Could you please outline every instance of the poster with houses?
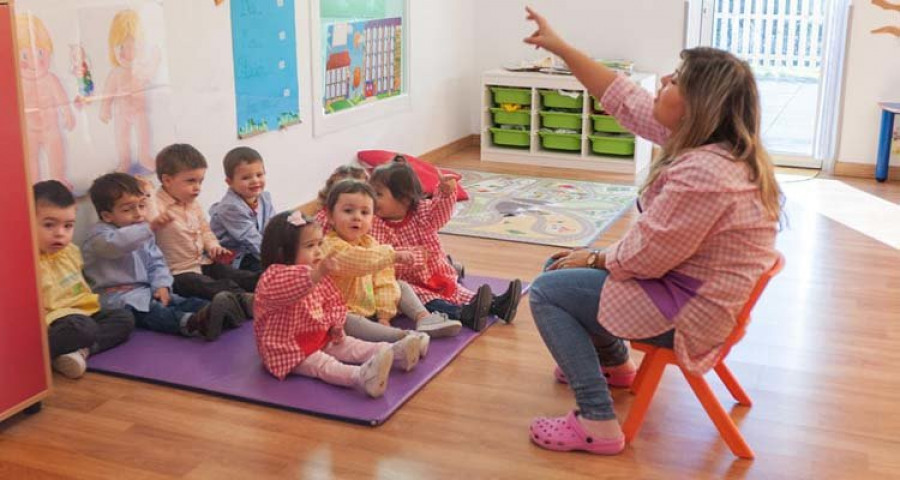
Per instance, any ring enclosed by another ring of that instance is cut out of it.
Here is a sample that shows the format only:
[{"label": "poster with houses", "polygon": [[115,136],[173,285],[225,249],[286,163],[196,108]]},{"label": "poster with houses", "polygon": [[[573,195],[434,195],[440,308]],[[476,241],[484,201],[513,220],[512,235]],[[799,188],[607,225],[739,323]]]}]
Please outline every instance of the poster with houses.
[{"label": "poster with houses", "polygon": [[345,110],[400,94],[403,86],[402,69],[402,17],[350,22],[339,22],[328,24],[324,32],[323,52],[324,80],[323,105],[326,114]]}]

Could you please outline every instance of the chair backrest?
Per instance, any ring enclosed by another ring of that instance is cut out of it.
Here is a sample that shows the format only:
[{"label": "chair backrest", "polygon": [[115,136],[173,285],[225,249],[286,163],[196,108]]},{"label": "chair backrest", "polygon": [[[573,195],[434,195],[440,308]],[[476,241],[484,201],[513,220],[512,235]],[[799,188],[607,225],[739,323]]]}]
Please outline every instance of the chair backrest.
[{"label": "chair backrest", "polygon": [[749,298],[736,319],[736,323],[735,327],[729,336],[725,341],[725,345],[720,354],[720,359],[724,358],[729,352],[732,346],[738,342],[744,336],[751,317],[751,312],[770,280],[782,270],[785,262],[784,257],[779,251],[774,265],[762,274],[752,290]]}]

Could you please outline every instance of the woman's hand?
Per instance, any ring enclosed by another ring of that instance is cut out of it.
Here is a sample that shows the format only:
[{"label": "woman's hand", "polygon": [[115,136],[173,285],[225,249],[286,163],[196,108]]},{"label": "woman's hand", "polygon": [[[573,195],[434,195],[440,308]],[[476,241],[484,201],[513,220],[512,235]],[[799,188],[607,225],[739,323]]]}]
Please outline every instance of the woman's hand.
[{"label": "woman's hand", "polygon": [[595,253],[591,250],[587,249],[577,249],[575,250],[558,252],[552,255],[551,259],[556,260],[545,269],[548,271],[573,268],[603,268],[605,261],[595,261],[593,265],[589,264],[589,259],[593,254],[597,258],[606,259],[603,253]]},{"label": "woman's hand", "polygon": [[550,27],[546,19],[537,13],[529,7],[526,7],[527,19],[535,22],[537,29],[532,35],[524,39],[524,42],[533,45],[537,48],[543,48],[548,51],[555,54],[560,55],[567,45],[563,39]]}]

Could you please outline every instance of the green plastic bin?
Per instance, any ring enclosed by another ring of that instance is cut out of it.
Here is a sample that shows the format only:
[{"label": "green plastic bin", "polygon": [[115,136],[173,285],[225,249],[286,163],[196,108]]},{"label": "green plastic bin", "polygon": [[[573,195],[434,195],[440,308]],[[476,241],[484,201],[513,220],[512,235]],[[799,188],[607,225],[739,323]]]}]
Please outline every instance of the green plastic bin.
[{"label": "green plastic bin", "polygon": [[589,136],[591,143],[591,151],[597,154],[608,155],[633,156],[635,149],[635,139],[633,135],[628,135],[623,134],[619,135],[593,135]]},{"label": "green plastic bin", "polygon": [[512,130],[493,127],[489,129],[491,131],[493,143],[498,146],[528,148],[530,145],[530,131]]},{"label": "green plastic bin", "polygon": [[541,121],[541,126],[549,128],[557,128],[570,129],[580,131],[582,130],[582,115],[575,113],[550,112],[540,111]]},{"label": "green plastic bin", "polygon": [[629,133],[629,131],[623,127],[610,115],[591,115],[593,122],[593,130],[597,132],[624,133]]},{"label": "green plastic bin", "polygon": [[515,125],[530,126],[531,122],[531,111],[527,109],[522,109],[512,112],[507,111],[502,108],[495,107],[490,109],[492,113],[493,123],[500,125]]},{"label": "green plastic bin", "polygon": [[574,98],[561,94],[553,90],[541,90],[540,93],[542,97],[542,106],[549,108],[556,108],[581,110],[583,103],[583,95],[581,92],[577,92],[578,96]]},{"label": "green plastic bin", "polygon": [[542,141],[541,143],[544,148],[553,150],[574,151],[581,151],[581,134],[547,132],[541,131],[539,134]]},{"label": "green plastic bin", "polygon": [[605,112],[600,102],[597,98],[593,97],[591,97],[593,101],[593,107],[594,111],[598,113]]},{"label": "green plastic bin", "polygon": [[510,104],[529,105],[531,104],[531,89],[503,87],[497,87],[495,86],[491,88],[493,96],[493,100],[496,105],[508,103]]}]

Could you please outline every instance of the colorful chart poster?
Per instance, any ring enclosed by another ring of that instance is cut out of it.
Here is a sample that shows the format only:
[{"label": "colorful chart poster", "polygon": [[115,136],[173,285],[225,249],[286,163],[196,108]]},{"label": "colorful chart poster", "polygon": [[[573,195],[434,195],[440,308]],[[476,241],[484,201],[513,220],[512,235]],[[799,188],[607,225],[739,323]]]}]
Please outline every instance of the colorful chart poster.
[{"label": "colorful chart poster", "polygon": [[324,78],[323,106],[326,114],[348,109],[400,94],[403,86],[402,69],[402,17],[361,21],[332,23],[328,25],[325,33],[323,65],[325,69]]},{"label": "colorful chart poster", "polygon": [[231,13],[238,138],[244,138],[300,123],[300,108],[297,63],[294,0],[277,0],[264,2],[257,0],[231,0]]},{"label": "colorful chart poster", "polygon": [[95,177],[114,170],[147,176],[154,174],[156,152],[175,138],[165,46],[165,28],[162,0],[21,0],[16,3],[16,31],[28,146],[28,161],[33,181],[55,179],[67,184],[78,196],[85,192]]}]

